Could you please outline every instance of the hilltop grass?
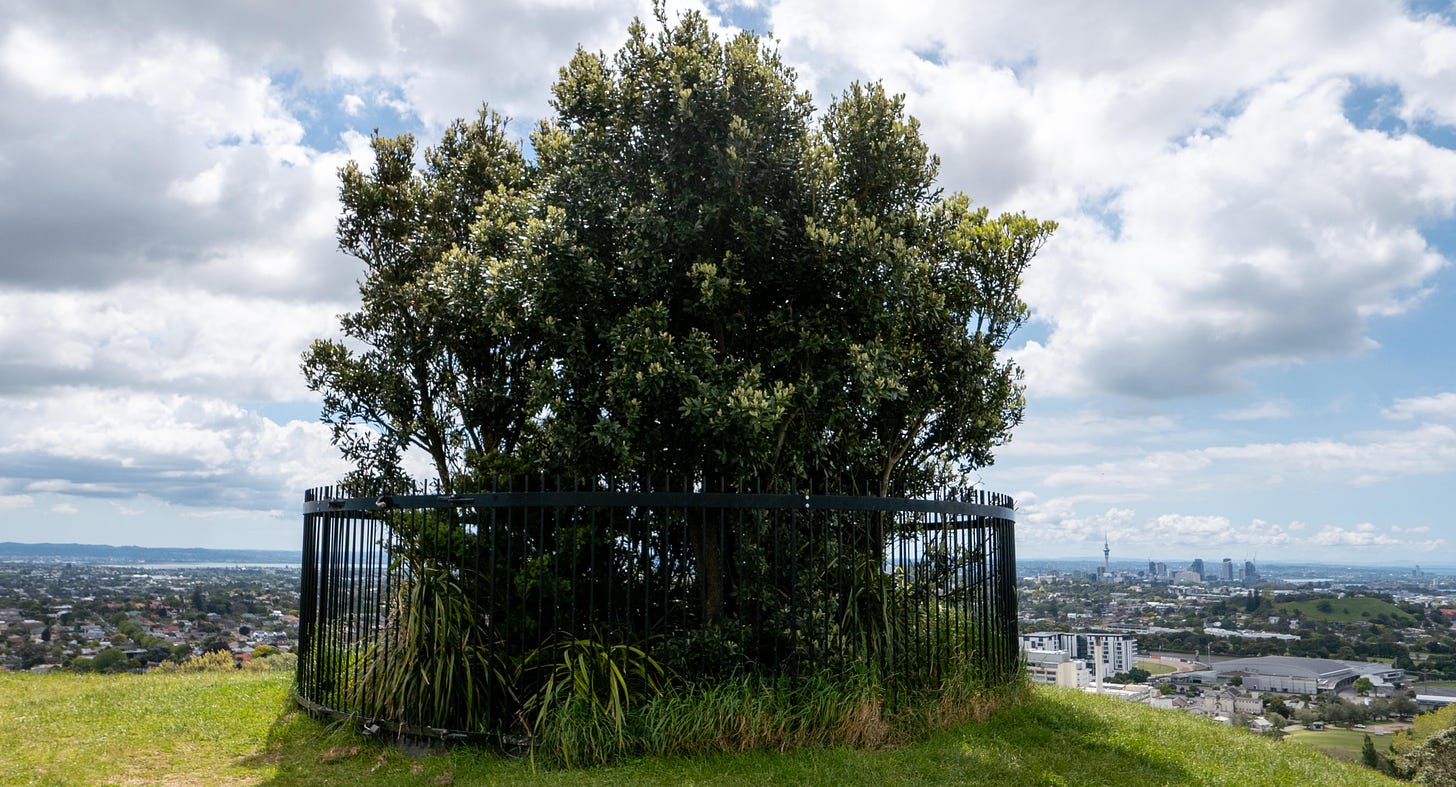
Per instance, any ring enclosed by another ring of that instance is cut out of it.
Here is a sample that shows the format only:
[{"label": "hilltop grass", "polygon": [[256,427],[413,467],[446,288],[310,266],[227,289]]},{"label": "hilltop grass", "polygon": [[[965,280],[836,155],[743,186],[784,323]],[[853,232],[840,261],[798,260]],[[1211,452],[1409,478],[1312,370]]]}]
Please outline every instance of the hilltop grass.
[{"label": "hilltop grass", "polygon": [[846,784],[850,785],[979,784],[1014,785],[1075,784],[1302,784],[1343,785],[1397,784],[1374,772],[1329,758],[1307,747],[1254,736],[1186,715],[1055,689],[1035,689],[1020,704],[997,713],[987,723],[958,725],[915,745],[887,751],[832,749],[640,759],[614,767],[579,771],[534,770],[530,762],[463,747],[417,758],[312,719],[288,704],[288,675],[242,672],[105,676],[0,674],[0,764],[4,778],[32,784],[307,785],[366,783],[375,785],[506,784]]},{"label": "hilltop grass", "polygon": [[271,726],[284,714],[291,678],[288,673],[242,672],[128,675],[61,674],[37,675],[0,672],[0,764],[1,780],[23,773],[20,783],[61,784],[260,784],[254,759],[268,747]]},{"label": "hilltop grass", "polygon": [[[1414,618],[1393,604],[1377,598],[1363,597],[1351,597],[1342,599],[1322,599],[1283,603],[1276,605],[1276,614],[1286,618],[1295,618],[1307,620],[1319,620],[1338,623],[1349,623],[1361,621],[1376,622],[1377,617],[1382,614],[1386,615],[1388,622],[1394,625],[1410,626],[1415,623]],[[1321,612],[1317,606],[1327,601],[1331,608],[1329,612]]]}]

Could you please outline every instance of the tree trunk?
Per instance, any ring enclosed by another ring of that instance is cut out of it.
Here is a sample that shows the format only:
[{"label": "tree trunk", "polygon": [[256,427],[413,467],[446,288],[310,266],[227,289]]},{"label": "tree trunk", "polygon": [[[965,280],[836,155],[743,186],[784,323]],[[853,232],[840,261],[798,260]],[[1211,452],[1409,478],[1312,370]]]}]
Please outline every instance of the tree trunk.
[{"label": "tree trunk", "polygon": [[715,624],[720,620],[724,607],[725,585],[723,551],[724,524],[720,519],[712,516],[709,510],[699,510],[696,523],[691,521],[686,524],[689,544],[696,561],[696,570],[700,594],[702,619],[705,624]]}]

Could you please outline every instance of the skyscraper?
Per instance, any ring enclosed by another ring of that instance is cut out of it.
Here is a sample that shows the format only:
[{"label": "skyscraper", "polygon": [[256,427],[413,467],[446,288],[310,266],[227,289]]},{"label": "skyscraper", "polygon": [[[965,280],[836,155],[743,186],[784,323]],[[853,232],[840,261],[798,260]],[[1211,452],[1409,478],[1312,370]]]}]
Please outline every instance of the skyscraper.
[{"label": "skyscraper", "polygon": [[1190,570],[1197,574],[1201,579],[1204,575],[1204,562],[1202,558],[1195,558],[1190,565]]},{"label": "skyscraper", "polygon": [[1246,560],[1244,564],[1244,581],[1251,583],[1257,581],[1258,575],[1254,562]]},{"label": "skyscraper", "polygon": [[1222,562],[1222,573],[1221,578],[1225,581],[1233,581],[1233,564],[1231,558],[1225,557]]}]

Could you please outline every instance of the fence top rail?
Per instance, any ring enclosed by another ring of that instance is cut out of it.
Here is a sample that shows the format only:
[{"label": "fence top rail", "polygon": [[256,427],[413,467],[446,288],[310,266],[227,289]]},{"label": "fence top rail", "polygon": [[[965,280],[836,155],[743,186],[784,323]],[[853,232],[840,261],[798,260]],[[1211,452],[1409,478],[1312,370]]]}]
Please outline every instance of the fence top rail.
[{"label": "fence top rail", "polygon": [[750,509],[773,510],[876,511],[914,513],[932,513],[1015,520],[1014,503],[1005,496],[993,496],[1007,506],[950,499],[923,499],[867,496],[717,492],[542,491],[436,495],[408,494],[334,498],[311,494],[304,499],[304,515],[367,511],[469,508],[486,509],[552,507],[653,508],[682,509]]}]

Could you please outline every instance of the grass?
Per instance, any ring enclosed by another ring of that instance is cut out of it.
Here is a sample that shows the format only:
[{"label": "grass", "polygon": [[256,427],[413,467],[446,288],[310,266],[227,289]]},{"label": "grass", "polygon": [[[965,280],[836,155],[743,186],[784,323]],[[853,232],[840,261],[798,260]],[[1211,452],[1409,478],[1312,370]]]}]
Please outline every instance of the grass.
[{"label": "grass", "polygon": [[[1360,621],[1377,622],[1376,618],[1381,614],[1386,614],[1389,624],[1406,626],[1414,625],[1415,619],[1395,605],[1380,599],[1367,597],[1351,597],[1343,599],[1328,599],[1291,602],[1277,605],[1276,614],[1285,618],[1294,618],[1308,620],[1321,620],[1339,623],[1348,623]],[[1330,606],[1330,612],[1321,612],[1317,607],[1326,601]]]},{"label": "grass", "polygon": [[1259,737],[1189,716],[1053,688],[1034,689],[1023,703],[996,713],[987,723],[953,726],[916,745],[878,751],[837,748],[739,753],[686,758],[642,758],[613,767],[579,771],[534,770],[530,762],[462,748],[416,758],[359,737],[354,731],[325,725],[293,709],[288,702],[289,675],[249,673],[101,676],[0,674],[0,772],[22,784],[292,785],[593,784],[837,784],[892,785],[941,784],[1317,784],[1326,785],[1395,784],[1370,770],[1334,760],[1304,746]]},{"label": "grass", "polygon": [[1177,672],[1177,668],[1171,665],[1163,663],[1160,661],[1149,659],[1141,659],[1136,662],[1137,667],[1147,671],[1154,676],[1173,673]]},{"label": "grass", "polygon": [[22,783],[53,784],[258,784],[257,757],[268,748],[271,727],[283,714],[291,678],[288,673],[246,672],[132,675],[35,675],[0,672],[0,763],[10,761],[0,774],[25,773]]},{"label": "grass", "polygon": [[[1366,731],[1353,729],[1327,729],[1319,731],[1306,730],[1289,732],[1286,736],[1288,740],[1317,749],[1329,756],[1353,762],[1360,759]],[[1386,753],[1394,736],[1389,734],[1369,734],[1377,752]]]}]

